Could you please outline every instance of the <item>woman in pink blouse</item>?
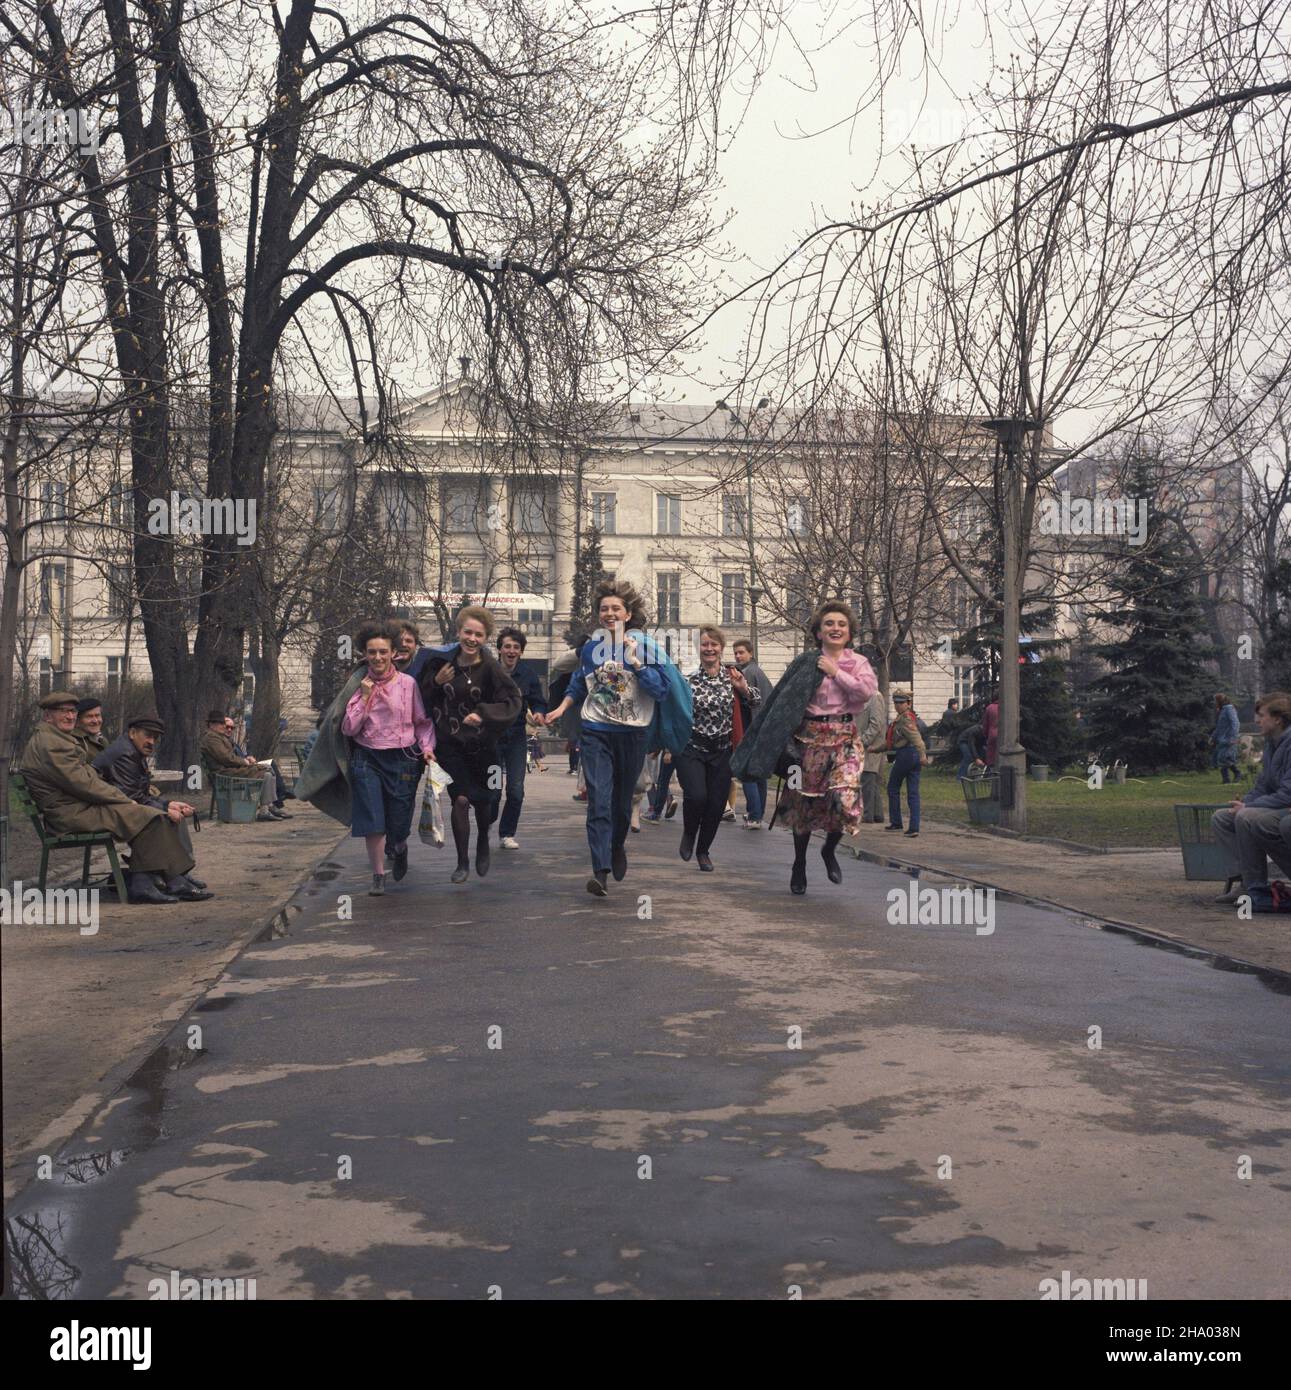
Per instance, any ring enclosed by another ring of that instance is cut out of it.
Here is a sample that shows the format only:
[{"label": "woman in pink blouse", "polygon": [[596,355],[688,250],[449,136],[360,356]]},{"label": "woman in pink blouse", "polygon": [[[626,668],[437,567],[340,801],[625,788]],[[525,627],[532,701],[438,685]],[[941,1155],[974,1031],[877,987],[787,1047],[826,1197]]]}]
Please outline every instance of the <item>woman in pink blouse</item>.
[{"label": "woman in pink blouse", "polygon": [[813,616],[810,630],[820,649],[816,665],[822,676],[795,736],[802,749],[800,787],[786,786],[781,793],[777,815],[794,834],[795,857],[789,884],[796,895],[806,891],[806,854],[813,831],[824,831],[825,840],[821,853],[830,882],[841,883],[842,874],[835,852],[843,833],[858,834],[862,812],[860,784],[865,752],[857,738],[857,718],[877,688],[877,678],[868,660],[850,648],[856,625],[850,606],[837,600],[823,603]]},{"label": "woman in pink blouse", "polygon": [[389,623],[366,624],[356,636],[356,645],[367,659],[368,672],[347,704],[340,731],[353,741],[350,772],[352,805],[351,836],[365,838],[373,878],[370,895],[384,894],[386,857],[393,859],[393,876],[397,882],[407,874],[408,840],[422,764],[434,761],[435,730],[424,709],[417,680],[394,667],[394,655],[398,640],[398,630]]}]

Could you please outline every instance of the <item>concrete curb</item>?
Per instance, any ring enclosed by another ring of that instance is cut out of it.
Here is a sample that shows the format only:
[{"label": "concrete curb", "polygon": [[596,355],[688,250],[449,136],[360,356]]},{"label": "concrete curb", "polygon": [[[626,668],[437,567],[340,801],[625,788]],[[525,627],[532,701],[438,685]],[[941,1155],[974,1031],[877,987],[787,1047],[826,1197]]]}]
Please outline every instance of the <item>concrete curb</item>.
[{"label": "concrete curb", "polygon": [[274,925],[305,881],[349,833],[341,828],[333,841],[294,876],[266,910],[252,919],[214,963],[212,973],[201,979],[162,1013],[150,1035],[108,1070],[94,1088],[82,1094],[63,1114],[49,1124],[32,1142],[29,1148],[6,1163],[5,1199],[12,1202],[36,1177],[10,1178],[12,1171],[33,1164],[36,1155],[55,1155],[70,1144],[101,1107],[114,1097],[160,1046],[176,1024],[217,983],[231,964]]}]

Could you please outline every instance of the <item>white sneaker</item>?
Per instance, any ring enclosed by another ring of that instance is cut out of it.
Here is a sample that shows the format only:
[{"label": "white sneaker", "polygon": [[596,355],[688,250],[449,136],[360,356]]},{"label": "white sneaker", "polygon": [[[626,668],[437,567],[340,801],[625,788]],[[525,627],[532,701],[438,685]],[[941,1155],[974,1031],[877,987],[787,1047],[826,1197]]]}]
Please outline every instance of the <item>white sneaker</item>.
[{"label": "white sneaker", "polygon": [[762,821],[758,820],[746,820],[745,828],[751,830],[757,830],[762,828]]},{"label": "white sneaker", "polygon": [[512,850],[518,849],[520,846],[514,837],[508,837],[501,838],[500,843],[501,848]]}]

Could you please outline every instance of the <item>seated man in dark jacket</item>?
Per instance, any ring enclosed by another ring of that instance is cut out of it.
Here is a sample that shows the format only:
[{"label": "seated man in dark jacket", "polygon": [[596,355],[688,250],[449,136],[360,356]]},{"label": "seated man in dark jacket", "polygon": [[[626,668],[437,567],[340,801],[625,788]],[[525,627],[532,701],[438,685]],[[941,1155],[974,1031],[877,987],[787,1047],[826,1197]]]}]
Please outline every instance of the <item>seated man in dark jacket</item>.
[{"label": "seated man in dark jacket", "polygon": [[[284,800],[289,797],[294,799],[294,792],[287,788],[285,779],[277,762],[270,759],[269,766],[275,781],[275,798],[272,808],[282,812]],[[225,716],[224,730],[230,741],[235,756],[241,758],[249,765],[258,763],[236,739],[236,725],[232,716]],[[285,813],[281,818],[288,819],[293,818]]]},{"label": "seated man in dark jacket", "polygon": [[275,780],[272,770],[259,767],[252,758],[235,754],[231,740],[226,731],[226,717],[223,711],[213,709],[208,715],[206,729],[199,742],[200,751],[212,773],[259,780],[261,784],[261,797],[256,820],[261,821],[286,819],[291,818],[275,807]]},{"label": "seated man in dark jacket", "polygon": [[[128,721],[126,731],[94,758],[91,766],[106,781],[117,787],[138,804],[166,811],[173,806],[183,818],[175,822],[177,834],[186,852],[194,858],[192,842],[185,820],[195,815],[195,807],[185,802],[162,798],[151,780],[148,760],[154,752],[157,740],[164,731],[164,726],[157,718],[137,716]],[[204,889],[206,884],[189,873],[185,877],[199,889]]]}]

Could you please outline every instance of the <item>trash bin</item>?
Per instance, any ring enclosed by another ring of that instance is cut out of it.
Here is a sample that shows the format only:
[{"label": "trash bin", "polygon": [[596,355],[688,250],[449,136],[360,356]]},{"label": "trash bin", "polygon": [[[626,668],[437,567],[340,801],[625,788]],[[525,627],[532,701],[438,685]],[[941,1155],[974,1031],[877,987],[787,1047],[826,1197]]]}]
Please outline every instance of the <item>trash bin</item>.
[{"label": "trash bin", "polygon": [[1049,765],[1037,764],[1033,764],[1030,770],[1030,774],[1033,780],[1040,782],[1048,782],[1050,769]]},{"label": "trash bin", "polygon": [[216,782],[216,807],[218,820],[225,823],[250,823],[254,821],[259,807],[263,783],[257,778],[228,777],[221,775]]},{"label": "trash bin", "polygon": [[1211,818],[1214,811],[1227,808],[1228,803],[1211,804],[1175,804],[1174,809],[1186,879],[1227,881],[1236,871],[1224,850],[1214,839]]},{"label": "trash bin", "polygon": [[991,773],[983,776],[959,778],[966,800],[970,823],[981,825],[998,825],[1000,813],[999,782],[998,774]]}]

